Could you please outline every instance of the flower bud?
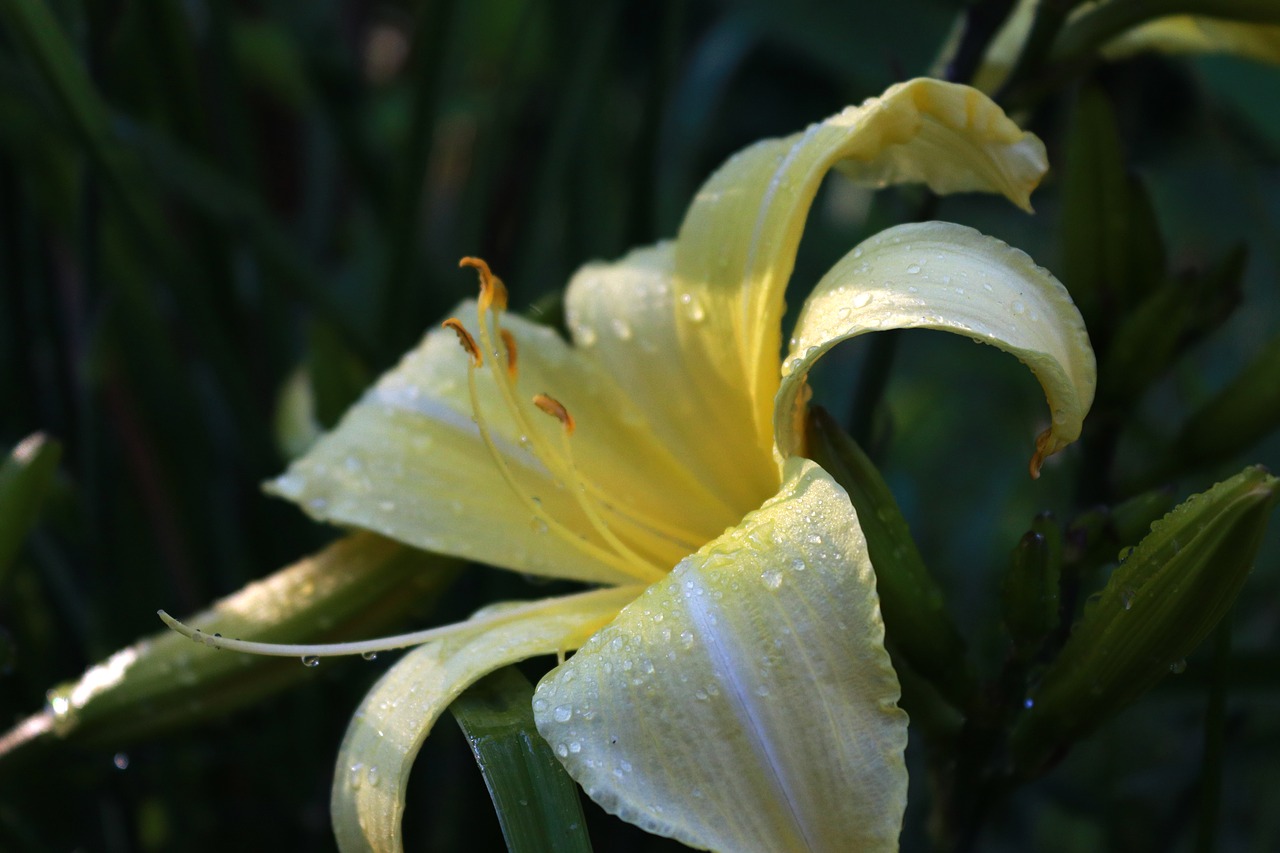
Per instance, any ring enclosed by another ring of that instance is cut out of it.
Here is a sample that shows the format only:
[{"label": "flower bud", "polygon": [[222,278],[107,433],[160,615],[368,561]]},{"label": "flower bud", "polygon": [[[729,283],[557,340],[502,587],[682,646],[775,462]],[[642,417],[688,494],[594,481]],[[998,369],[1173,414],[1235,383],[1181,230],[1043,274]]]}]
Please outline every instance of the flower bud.
[{"label": "flower bud", "polygon": [[1013,733],[1014,758],[1020,773],[1033,776],[1054,755],[1144,693],[1165,675],[1185,669],[1185,659],[1229,610],[1253,565],[1280,483],[1262,467],[1251,467],[1199,495],[1193,496],[1165,516],[1115,570],[1102,593],[1090,601],[1058,658],[1045,671]]}]

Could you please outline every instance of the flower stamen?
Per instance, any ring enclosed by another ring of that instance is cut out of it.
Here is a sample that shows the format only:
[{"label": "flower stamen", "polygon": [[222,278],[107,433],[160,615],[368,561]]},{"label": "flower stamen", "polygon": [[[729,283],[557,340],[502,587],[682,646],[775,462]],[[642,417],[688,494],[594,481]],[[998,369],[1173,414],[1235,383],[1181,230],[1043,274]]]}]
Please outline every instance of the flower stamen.
[{"label": "flower stamen", "polygon": [[[547,395],[538,395],[533,402],[536,407],[558,419],[564,428],[560,450],[548,445],[542,432],[534,428],[517,399],[515,386],[518,349],[513,335],[501,326],[500,313],[506,308],[508,301],[506,288],[482,259],[463,258],[459,265],[478,270],[481,293],[477,304],[479,348],[491,352],[494,357],[487,364],[508,412],[534,457],[539,460],[552,476],[566,484],[591,526],[613,550],[613,559],[604,561],[631,576],[652,580],[664,574],[654,561],[643,558],[612,532],[595,507],[599,491],[586,482],[578,472],[567,438],[575,428],[574,420],[563,405]],[[473,370],[469,369],[468,381],[473,408],[482,438],[507,482],[538,520],[559,534],[569,536],[579,547],[591,544],[553,520],[518,484],[492,438],[480,408]],[[505,369],[499,365],[503,349],[506,354]],[[472,368],[480,366],[473,356]],[[502,350],[496,345],[501,340]]]},{"label": "flower stamen", "polygon": [[474,339],[458,319],[450,317],[441,324],[443,328],[449,328],[455,332],[463,348],[471,358],[473,367],[480,367],[483,363],[483,359]]},{"label": "flower stamen", "polygon": [[499,328],[499,332],[505,348],[507,357],[506,363],[508,376],[514,382],[517,378],[517,368],[518,348],[514,337],[509,330],[503,328]]},{"label": "flower stamen", "polygon": [[560,402],[545,394],[538,394],[533,397],[533,404],[543,412],[559,420],[567,435],[571,436],[575,428],[575,422],[572,416]]}]

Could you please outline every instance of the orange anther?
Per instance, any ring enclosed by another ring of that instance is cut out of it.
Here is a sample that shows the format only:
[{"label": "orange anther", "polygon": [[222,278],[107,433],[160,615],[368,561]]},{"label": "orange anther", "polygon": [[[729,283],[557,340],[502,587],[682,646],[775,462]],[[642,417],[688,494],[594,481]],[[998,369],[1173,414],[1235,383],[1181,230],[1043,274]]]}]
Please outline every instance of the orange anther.
[{"label": "orange anther", "polygon": [[469,267],[478,270],[480,282],[480,290],[479,303],[481,314],[493,307],[497,310],[506,310],[508,303],[508,295],[504,284],[497,276],[493,275],[488,265],[484,260],[474,257],[463,257],[459,263],[459,267]]},{"label": "orange anther", "polygon": [[457,318],[449,318],[442,323],[442,327],[451,329],[455,332],[462,347],[470,356],[475,367],[479,367],[484,363],[479,349],[473,337]]},{"label": "orange anther", "polygon": [[543,412],[554,417],[560,421],[567,435],[572,435],[575,425],[573,417],[560,402],[545,394],[538,394],[533,397],[534,404]]},{"label": "orange anther", "polygon": [[517,366],[518,350],[515,338],[509,330],[502,328],[499,331],[504,344],[507,356],[507,371],[510,378],[514,381],[517,375]]}]

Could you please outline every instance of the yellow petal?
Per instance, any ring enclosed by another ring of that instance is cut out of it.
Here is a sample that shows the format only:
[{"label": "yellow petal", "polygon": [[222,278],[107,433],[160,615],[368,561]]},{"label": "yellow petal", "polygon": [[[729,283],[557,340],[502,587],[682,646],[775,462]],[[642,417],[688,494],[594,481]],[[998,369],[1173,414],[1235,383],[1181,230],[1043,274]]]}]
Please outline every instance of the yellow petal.
[{"label": "yellow petal", "polygon": [[[467,377],[468,358],[449,329],[435,329],[346,414],[339,426],[266,488],[296,502],[317,519],[371,530],[417,547],[525,572],[610,584],[635,580],[600,561],[598,552],[606,547],[582,513],[572,485],[548,469],[520,438],[527,433],[511,415],[487,368],[475,376],[481,408],[496,444],[527,500],[507,483],[474,424]],[[518,345],[517,403],[524,406],[525,424],[551,448],[561,449],[560,424],[535,408],[532,397],[545,392],[563,403],[578,423],[570,444],[582,475],[622,511],[667,521],[661,529],[613,513],[618,534],[664,569],[724,527],[726,512],[646,427],[645,415],[604,371],[548,329],[508,315],[503,321]],[[570,535],[558,535],[533,516],[528,498],[567,528]],[[475,305],[469,301],[457,310],[474,335]]]},{"label": "yellow petal", "polygon": [[533,706],[538,727],[572,775],[603,808],[645,829],[698,848],[725,850],[895,850],[906,797],[906,714],[896,707],[900,687],[883,646],[883,626],[865,541],[846,493],[814,462],[791,459],[779,494],[650,588],[538,686]]},{"label": "yellow petal", "polygon": [[498,613],[502,608],[521,607],[525,612],[507,624],[480,626],[458,623],[455,633],[411,651],[376,683],[351,721],[340,750],[332,792],[331,813],[339,847],[344,851],[389,851],[402,849],[400,833],[406,781],[418,750],[440,714],[467,686],[498,668],[526,658],[574,649],[617,614],[618,610],[640,591],[630,586],[545,600],[540,607],[506,604],[487,608],[476,616]]},{"label": "yellow petal", "polygon": [[1280,63],[1280,25],[1257,24],[1186,15],[1179,15],[1158,19],[1129,31],[1106,45],[1103,52],[1108,58],[1116,59],[1140,52],[1154,50],[1169,53],[1220,53],[1237,55],[1269,63]]},{"label": "yellow petal", "polygon": [[675,258],[675,319],[680,346],[679,363],[698,370],[684,381],[693,381],[700,398],[708,401],[707,428],[723,434],[752,423],[758,452],[768,453],[771,446],[771,412],[778,381],[777,368],[783,299],[808,210],[824,176],[834,167],[858,181],[874,186],[921,181],[937,192],[982,191],[1001,193],[1023,209],[1047,167],[1043,144],[1034,136],[1019,129],[995,104],[975,89],[931,79],[917,79],[893,86],[883,94],[789,138],[760,142],[731,158],[698,192],[680,231]]},{"label": "yellow petal", "polygon": [[1075,440],[1093,399],[1096,380],[1094,356],[1081,318],[1064,286],[1025,253],[967,227],[942,221],[901,225],[871,237],[837,263],[819,283],[802,308],[783,370],[785,376],[777,400],[776,424],[779,452],[788,456],[802,447],[805,377],[817,359],[837,343],[868,331],[905,328],[927,328],[959,333],[1014,354],[1030,368],[1043,386],[1052,415],[1052,429],[1037,442],[1037,461]]},{"label": "yellow petal", "polygon": [[[566,316],[576,345],[596,361],[604,371],[613,376],[644,415],[649,428],[697,480],[712,487],[724,512],[704,528],[707,533],[686,554],[740,519],[745,511],[758,506],[778,489],[779,473],[771,454],[759,451],[754,433],[741,423],[709,428],[725,401],[704,396],[702,387],[686,378],[700,373],[701,365],[688,360],[673,319],[678,311],[695,310],[679,304],[673,284],[674,246],[670,242],[635,250],[616,262],[588,264],[576,273],[566,290]],[[721,388],[729,389],[731,376]]]}]

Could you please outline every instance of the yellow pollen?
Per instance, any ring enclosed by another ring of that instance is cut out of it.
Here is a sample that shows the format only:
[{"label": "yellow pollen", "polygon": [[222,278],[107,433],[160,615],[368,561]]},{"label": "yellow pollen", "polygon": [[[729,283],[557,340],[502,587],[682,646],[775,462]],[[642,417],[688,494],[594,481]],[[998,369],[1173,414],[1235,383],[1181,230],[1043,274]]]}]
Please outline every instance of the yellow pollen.
[{"label": "yellow pollen", "polygon": [[479,301],[481,313],[488,311],[491,307],[498,311],[506,310],[508,303],[508,295],[505,286],[499,278],[493,275],[488,265],[484,260],[473,257],[463,257],[458,264],[460,268],[471,267],[478,271],[480,282],[480,292]]},{"label": "yellow pollen", "polygon": [[570,435],[574,432],[575,424],[573,417],[560,402],[544,394],[536,394],[533,399],[535,406],[545,413],[559,420],[564,428],[566,434]]},{"label": "yellow pollen", "polygon": [[457,318],[450,318],[441,323],[442,327],[452,329],[456,334],[461,345],[471,358],[474,366],[479,367],[484,363],[479,349],[474,339],[471,335]]},{"label": "yellow pollen", "polygon": [[517,364],[518,350],[515,338],[510,331],[504,328],[500,328],[499,331],[501,337],[507,354],[507,372],[509,377],[513,382],[517,377]]}]

